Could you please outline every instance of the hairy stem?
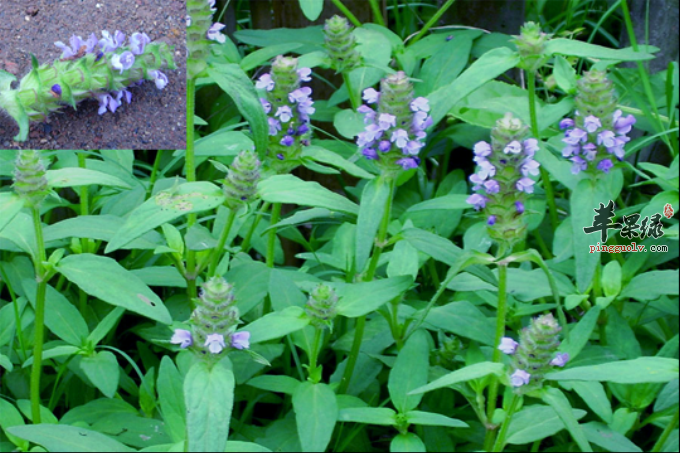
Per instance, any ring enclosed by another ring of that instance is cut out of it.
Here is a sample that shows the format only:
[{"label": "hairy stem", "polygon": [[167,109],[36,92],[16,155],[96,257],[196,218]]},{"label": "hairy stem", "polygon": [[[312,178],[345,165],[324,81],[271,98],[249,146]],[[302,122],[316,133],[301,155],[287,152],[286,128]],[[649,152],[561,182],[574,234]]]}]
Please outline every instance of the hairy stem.
[{"label": "hairy stem", "polygon": [[33,361],[30,382],[30,389],[32,420],[35,425],[41,423],[40,406],[40,383],[42,371],[42,360],[44,336],[45,300],[47,282],[45,281],[44,268],[43,264],[46,260],[46,253],[44,245],[42,226],[38,207],[32,207],[32,213],[34,228],[38,250],[38,255],[35,264],[36,279],[38,283],[36,297],[34,326],[35,326],[34,340]]},{"label": "hairy stem", "polygon": [[521,399],[520,397],[513,393],[512,396],[509,408],[495,442],[492,449],[489,451],[494,452],[502,452],[505,445],[505,440],[509,426],[510,426],[512,418],[517,408],[518,404]]},{"label": "hairy stem", "polygon": [[236,216],[236,210],[231,209],[228,215],[227,221],[220,235],[216,248],[212,250],[212,255],[210,261],[208,276],[210,277],[214,276],[218,265],[228,237]]},{"label": "hairy stem", "polygon": [[[187,97],[187,113],[186,117],[187,125],[187,138],[185,160],[185,173],[188,182],[196,182],[196,173],[194,153],[194,121],[195,99],[195,79],[188,79],[186,89]],[[193,309],[193,300],[197,297],[196,274],[196,258],[195,251],[187,249],[186,256],[186,269],[185,278],[187,282],[188,297],[190,298]],[[197,217],[196,213],[189,213],[187,220],[189,228],[196,223]]]}]

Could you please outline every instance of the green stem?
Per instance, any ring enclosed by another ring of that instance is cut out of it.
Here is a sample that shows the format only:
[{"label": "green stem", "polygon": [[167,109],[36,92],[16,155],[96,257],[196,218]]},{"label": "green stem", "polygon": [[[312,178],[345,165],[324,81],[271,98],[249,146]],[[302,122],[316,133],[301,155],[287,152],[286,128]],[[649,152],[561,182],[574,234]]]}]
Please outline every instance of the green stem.
[{"label": "green stem", "polygon": [[33,360],[30,382],[30,389],[32,420],[35,425],[41,423],[40,406],[40,383],[42,371],[42,360],[44,336],[45,300],[47,281],[44,280],[44,267],[43,263],[46,261],[46,253],[44,245],[42,226],[38,207],[32,207],[32,213],[34,228],[38,250],[38,256],[34,264],[36,272],[37,287],[34,324],[35,328],[34,339]]},{"label": "green stem", "polygon": [[[274,268],[275,251],[277,232],[277,228],[270,228],[268,235],[267,251],[266,262],[267,267]],[[272,205],[272,209],[270,221],[270,227],[278,222],[280,218],[282,203],[275,203]]]},{"label": "green stem", "polygon": [[[536,88],[535,84],[536,74],[534,71],[527,71],[527,72],[529,107],[531,127],[532,134],[535,139],[540,140],[540,132],[538,126],[536,107]],[[541,165],[540,170],[549,210],[549,215],[553,231],[557,230],[558,222],[558,217],[553,186],[549,174],[545,168]]]},{"label": "green stem", "polygon": [[377,0],[369,0],[369,3],[373,13],[374,19],[374,20],[378,25],[385,26],[385,22],[379,5]]},{"label": "green stem", "polygon": [[251,239],[256,229],[260,222],[264,212],[266,212],[270,205],[269,202],[265,202],[255,218],[248,231],[241,245],[241,249],[245,254],[249,251]]},{"label": "green stem", "polygon": [[[501,362],[501,352],[497,347],[505,333],[507,294],[507,265],[501,264],[498,266],[499,272],[498,303],[494,345],[492,359],[495,364]],[[487,402],[487,429],[485,441],[485,450],[489,452],[493,441],[493,430],[491,427],[491,423],[496,406],[498,393],[499,382],[497,376],[492,376]]]},{"label": "green stem", "polygon": [[430,28],[438,22],[441,17],[453,4],[456,0],[448,0],[430,19],[424,26],[420,31],[411,41],[410,45],[412,45],[419,40],[428,32]]},{"label": "green stem", "polygon": [[[79,189],[80,201],[80,215],[85,216],[89,215],[90,208],[89,205],[89,186],[83,186]],[[79,309],[80,313],[84,318],[87,306],[87,294],[81,289],[79,289]],[[82,253],[90,253],[91,249],[91,241],[86,238],[81,238],[81,247]],[[86,167],[86,155],[83,153],[78,153],[78,159],[79,167],[85,169]]]},{"label": "green stem", "polygon": [[158,177],[158,172],[162,155],[162,151],[156,151],[156,155],[150,176],[149,183],[147,190],[147,200],[151,195],[154,187]]},{"label": "green stem", "polygon": [[230,209],[226,224],[221,232],[218,242],[217,247],[213,250],[210,262],[208,275],[211,277],[214,276],[227,240],[230,231],[233,225],[236,215],[236,209]]},{"label": "green stem", "polygon": [[505,445],[505,438],[513,416],[517,408],[518,402],[522,399],[513,393],[509,408],[507,413],[492,449],[489,451],[494,452],[501,452]]},{"label": "green stem", "polygon": [[660,452],[664,446],[668,438],[675,428],[678,423],[679,419],[679,412],[677,409],[673,417],[664,430],[659,438],[650,451],[653,453],[656,452]]},{"label": "green stem", "polygon": [[320,375],[316,372],[318,356],[320,351],[321,342],[323,331],[324,330],[316,327],[314,338],[312,345],[312,349],[310,353],[309,376],[314,384],[319,382]]},{"label": "green stem", "polygon": [[[391,215],[392,200],[395,188],[395,180],[391,178],[388,182],[389,186],[389,192],[380,226],[368,269],[363,280],[368,282],[373,280],[383,246],[387,235],[387,231]],[[359,354],[365,328],[366,320],[366,314],[357,318],[353,343],[338,391],[339,395],[347,392]]]},{"label": "green stem", "polygon": [[362,25],[361,23],[352,13],[342,2],[341,0],[332,0],[332,2],[346,17],[355,27],[361,27]]},{"label": "green stem", "polygon": [[349,72],[345,71],[342,74],[349,96],[350,103],[354,111],[360,106],[360,101],[357,97],[357,93],[355,93],[349,76]]},{"label": "green stem", "polygon": [[[186,93],[187,99],[187,112],[186,119],[187,137],[185,157],[185,174],[188,182],[196,182],[196,172],[194,150],[194,133],[195,89],[196,87],[194,78],[187,81]],[[193,307],[193,300],[197,297],[196,274],[196,258],[195,251],[191,250],[187,250],[186,255],[186,271],[185,278],[187,281],[187,291]],[[189,213],[187,220],[188,226],[187,230],[196,223],[197,217],[197,213]]]}]

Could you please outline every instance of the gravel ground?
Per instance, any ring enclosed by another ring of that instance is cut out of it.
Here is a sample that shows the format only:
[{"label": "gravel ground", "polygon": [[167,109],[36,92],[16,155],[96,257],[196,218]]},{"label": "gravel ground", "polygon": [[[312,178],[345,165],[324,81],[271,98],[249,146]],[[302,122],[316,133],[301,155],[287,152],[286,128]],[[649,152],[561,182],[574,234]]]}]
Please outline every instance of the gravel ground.
[{"label": "gravel ground", "polygon": [[98,104],[97,100],[86,100],[80,103],[77,110],[67,106],[59,113],[53,113],[43,122],[31,123],[29,138],[25,143],[12,140],[19,130],[13,120],[5,115],[0,116],[0,149],[185,149],[186,129],[185,25],[186,9],[184,0],[0,0],[0,68],[15,75],[19,78],[30,71],[30,53],[34,54],[41,63],[61,57],[61,50],[54,45],[55,41],[67,42],[72,34],[88,37],[93,31],[100,38],[102,30],[122,30],[128,37],[135,31],[146,32],[152,40],[163,41],[174,46],[178,70],[166,71],[170,83],[162,90],[157,90],[153,82],[147,82],[142,86],[129,89],[133,94],[132,104],[123,104],[115,113],[97,114]]}]

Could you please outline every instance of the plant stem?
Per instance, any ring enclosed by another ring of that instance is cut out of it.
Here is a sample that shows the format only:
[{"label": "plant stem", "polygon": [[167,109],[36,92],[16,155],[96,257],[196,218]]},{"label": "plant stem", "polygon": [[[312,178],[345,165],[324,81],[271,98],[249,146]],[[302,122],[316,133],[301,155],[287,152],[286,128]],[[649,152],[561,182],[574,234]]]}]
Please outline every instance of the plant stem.
[{"label": "plant stem", "polygon": [[[194,150],[194,127],[195,93],[195,80],[190,78],[187,82],[186,92],[187,96],[187,111],[186,120],[187,136],[185,160],[185,171],[187,182],[196,182],[196,174]],[[197,297],[196,276],[196,258],[195,251],[187,249],[186,256],[186,277],[188,294],[193,308],[193,299]],[[189,213],[187,220],[188,225],[187,230],[196,223],[197,217],[197,213]]]},{"label": "plant stem", "polygon": [[520,399],[517,395],[513,393],[509,408],[507,413],[492,449],[489,451],[494,452],[501,452],[505,445],[505,438],[513,416],[517,408],[518,403]]},{"label": "plant stem", "polygon": [[[538,125],[536,107],[536,90],[535,83],[536,73],[533,71],[527,71],[529,107],[532,136],[537,140],[541,139]],[[540,168],[541,177],[543,181],[544,188],[549,209],[549,215],[553,231],[557,230],[558,222],[558,217],[553,187],[549,174],[542,165]]]},{"label": "plant stem", "polygon": [[355,93],[349,76],[349,72],[345,71],[342,74],[345,85],[349,95],[350,104],[355,111],[359,106],[360,102],[357,98],[357,93]]},{"label": "plant stem", "polygon": [[[274,268],[275,251],[277,232],[277,228],[272,228],[269,230],[268,237],[266,263],[267,267]],[[272,209],[270,221],[270,226],[274,225],[279,222],[281,210],[282,203],[275,203],[272,205]]]},{"label": "plant stem", "polygon": [[[499,363],[501,359],[501,352],[497,347],[505,333],[506,303],[507,305],[507,265],[502,264],[498,265],[499,273],[498,303],[494,345],[492,359],[493,363]],[[493,441],[493,431],[490,427],[494,412],[496,409],[499,382],[497,377],[493,375],[489,390],[487,405],[487,429],[485,441],[485,450],[489,452]]]},{"label": "plant stem", "polygon": [[151,195],[158,176],[158,170],[160,165],[160,161],[162,156],[162,151],[156,151],[156,155],[150,176],[149,183],[147,190],[147,197],[148,199]]},{"label": "plant stem", "polygon": [[[79,190],[80,204],[80,215],[85,216],[89,215],[89,186],[81,186]],[[80,313],[84,318],[87,306],[87,294],[81,289],[79,289],[79,309]],[[81,238],[81,247],[82,253],[90,253],[90,247],[91,241],[86,238]],[[78,154],[78,161],[79,167],[85,169],[86,167],[86,155],[82,152]]]},{"label": "plant stem", "polygon": [[[373,280],[381,252],[384,245],[391,216],[392,199],[394,194],[396,181],[392,178],[387,182],[389,185],[389,191],[383,215],[368,269],[363,279],[368,282]],[[338,391],[339,395],[347,392],[359,354],[365,328],[366,320],[366,314],[357,318],[354,337],[352,346]]]},{"label": "plant stem", "polygon": [[369,0],[369,3],[373,13],[374,19],[374,20],[378,25],[385,26],[385,22],[377,0]]},{"label": "plant stem", "polygon": [[225,245],[236,216],[236,210],[230,209],[228,216],[227,221],[220,235],[218,242],[217,247],[213,250],[210,262],[208,275],[211,277],[215,275],[216,270],[220,260],[221,255],[224,250]]},{"label": "plant stem", "polygon": [[40,382],[42,371],[42,361],[44,334],[45,298],[47,281],[45,281],[44,268],[43,262],[46,262],[46,253],[44,245],[42,226],[38,207],[32,207],[32,213],[34,228],[38,250],[38,256],[34,264],[36,273],[37,287],[34,324],[35,328],[34,339],[33,361],[30,382],[30,389],[32,420],[35,425],[41,423],[40,406]]},{"label": "plant stem", "polygon": [[355,27],[361,27],[362,25],[361,23],[352,13],[341,1],[342,0],[332,0],[332,2],[346,17]]},{"label": "plant stem", "polygon": [[430,19],[423,27],[420,31],[411,41],[411,45],[412,45],[419,40],[428,32],[430,28],[438,22],[441,17],[453,4],[456,0],[448,0]]},{"label": "plant stem", "polygon": [[316,380],[318,373],[316,372],[318,356],[320,349],[323,330],[319,328],[315,328],[315,332],[314,339],[312,345],[312,349],[310,353],[309,376],[312,379],[313,383],[318,383],[318,380]]},{"label": "plant stem", "polygon": [[269,208],[269,202],[265,202],[255,218],[248,231],[241,245],[241,250],[245,253],[247,253],[250,247],[250,243],[253,234],[260,222],[264,212]]},{"label": "plant stem", "polygon": [[679,412],[677,409],[673,417],[664,430],[659,438],[650,451],[653,453],[656,452],[660,452],[665,444],[668,438],[678,423],[679,417]]}]

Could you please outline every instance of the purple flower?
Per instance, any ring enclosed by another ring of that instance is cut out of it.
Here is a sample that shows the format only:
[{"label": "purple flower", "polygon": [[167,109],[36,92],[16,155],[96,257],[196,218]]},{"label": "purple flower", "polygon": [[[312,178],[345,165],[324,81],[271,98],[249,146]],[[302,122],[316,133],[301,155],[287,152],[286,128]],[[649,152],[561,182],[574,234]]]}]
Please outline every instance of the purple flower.
[{"label": "purple flower", "polygon": [[113,93],[111,93],[116,95],[116,101],[117,101],[122,104],[121,99],[125,99],[125,101],[129,104],[131,103],[132,93],[126,89],[122,89],[122,90]]},{"label": "purple flower", "polygon": [[484,179],[481,178],[477,173],[473,173],[470,177],[469,180],[474,184],[473,189],[473,190],[477,191],[481,189],[481,185],[484,183]]},{"label": "purple flower", "polygon": [[392,134],[390,141],[396,144],[397,148],[403,149],[406,145],[409,139],[407,131],[400,129],[396,129]]},{"label": "purple flower", "polygon": [[375,117],[376,112],[365,104],[362,104],[357,110],[357,112],[364,114],[364,124],[367,124],[372,123]]},{"label": "purple flower", "polygon": [[414,99],[410,102],[410,107],[413,112],[429,112],[430,108],[428,99],[424,97],[418,97]]},{"label": "purple flower", "polygon": [[249,348],[250,344],[249,340],[250,336],[250,332],[246,331],[236,332],[231,335],[231,347],[240,350]]},{"label": "purple flower", "polygon": [[167,77],[164,73],[159,70],[151,70],[147,73],[152,77],[157,89],[163,89],[167,86],[168,82],[169,82]]},{"label": "purple flower", "polygon": [[210,40],[216,41],[221,44],[226,42],[226,37],[221,32],[226,26],[220,23],[213,23],[209,29],[207,33],[206,37]]},{"label": "purple flower", "polygon": [[418,155],[421,149],[424,145],[425,144],[414,140],[409,140],[403,150],[404,154],[414,155],[412,156]]},{"label": "purple flower", "polygon": [[484,141],[483,141],[476,143],[473,148],[473,151],[476,157],[485,157],[489,156],[492,152],[492,149],[490,144]]},{"label": "purple flower", "polygon": [[374,89],[373,88],[369,88],[365,90],[364,90],[362,98],[368,103],[370,104],[377,103],[379,99],[380,95],[380,93]]},{"label": "purple flower", "polygon": [[494,215],[492,215],[488,217],[487,221],[487,225],[489,226],[493,226],[496,222],[496,216]]},{"label": "purple flower", "polygon": [[503,337],[498,348],[501,351],[505,354],[511,355],[515,353],[519,344],[519,343],[508,337]]},{"label": "purple flower", "polygon": [[536,176],[540,173],[539,170],[540,164],[536,161],[532,159],[528,159],[524,161],[521,167],[521,172],[523,176],[527,176],[532,175]]},{"label": "purple flower", "polygon": [[113,98],[110,94],[106,93],[107,94],[97,94],[96,96],[99,101],[99,105],[98,114],[102,115],[108,110],[113,113],[115,112],[117,108],[121,105],[117,100]]},{"label": "purple flower", "polygon": [[113,36],[106,30],[102,32],[103,38],[99,40],[99,44],[103,52],[113,51],[122,46],[125,39],[125,34],[117,30],[116,31]]},{"label": "purple flower", "polygon": [[135,62],[135,58],[133,53],[129,51],[125,51],[120,54],[116,54],[111,57],[111,64],[114,69],[119,70],[121,74],[126,70],[130,69]]},{"label": "purple flower", "polygon": [[483,209],[486,205],[486,203],[488,200],[487,198],[479,194],[475,193],[468,197],[466,200],[467,203],[470,204],[477,210]]},{"label": "purple flower", "polygon": [[523,149],[521,143],[515,140],[511,142],[504,148],[503,152],[506,154],[519,154]]},{"label": "purple flower", "polygon": [[410,157],[406,157],[396,161],[397,164],[401,166],[404,170],[414,169],[418,167],[419,163],[419,159],[418,158]]},{"label": "purple flower", "polygon": [[517,213],[521,215],[522,214],[525,212],[525,208],[523,203],[520,201],[516,201],[515,204],[517,212]]},{"label": "purple flower", "polygon": [[595,160],[595,159],[597,155],[597,146],[591,143],[586,143],[582,148],[582,154],[588,162]]},{"label": "purple flower", "polygon": [[294,139],[292,136],[289,135],[285,135],[280,141],[280,143],[281,145],[289,147],[293,145],[295,140]]},{"label": "purple flower", "polygon": [[422,131],[426,129],[431,126],[433,122],[431,117],[427,113],[423,111],[419,111],[414,114],[412,122],[413,127],[418,131]]},{"label": "purple flower", "polygon": [[565,130],[570,128],[574,126],[575,124],[574,120],[569,118],[564,118],[566,119],[561,120],[559,124],[559,128],[562,130]]},{"label": "purple flower", "polygon": [[69,41],[70,47],[62,42],[60,41],[54,42],[55,46],[59,47],[63,51],[61,57],[62,58],[68,58],[72,57],[77,54],[81,46],[85,44],[80,36],[72,35]]},{"label": "purple flower", "polygon": [[274,136],[278,134],[282,127],[280,122],[277,120],[273,118],[269,117],[268,120],[269,130],[269,134],[270,136]]},{"label": "purple flower", "polygon": [[56,95],[58,96],[56,97],[61,97],[62,93],[62,90],[60,85],[58,84],[54,84],[51,88],[52,93]]},{"label": "purple flower", "polygon": [[533,138],[529,138],[529,139],[524,140],[523,144],[525,153],[528,157],[533,157],[535,154],[539,149],[538,144],[538,140]]},{"label": "purple flower", "polygon": [[584,120],[584,126],[587,132],[589,133],[593,133],[603,126],[602,125],[600,119],[595,116],[591,115],[588,115]]},{"label": "purple flower", "polygon": [[587,135],[586,131],[577,128],[565,131],[565,138],[562,139],[562,141],[570,145],[575,145],[581,143],[579,142],[585,143],[587,140]]},{"label": "purple flower", "polygon": [[132,53],[136,55],[140,55],[144,53],[145,46],[151,42],[150,37],[145,33],[140,33],[134,32],[130,38],[129,44],[131,49]]},{"label": "purple flower", "polygon": [[191,332],[187,330],[181,329],[175,329],[174,333],[170,340],[171,344],[179,344],[182,349],[185,349],[193,344],[193,340]]},{"label": "purple flower", "polygon": [[488,180],[483,183],[483,186],[487,194],[494,194],[499,193],[500,189],[500,186],[498,182],[494,180]]},{"label": "purple flower", "polygon": [[307,87],[301,87],[289,93],[288,97],[290,102],[297,103],[305,101],[308,99],[312,92],[311,88]]},{"label": "purple flower", "polygon": [[609,130],[604,130],[598,134],[597,139],[597,145],[603,145],[607,148],[611,148],[616,146],[615,133]]},{"label": "purple flower", "polygon": [[86,44],[86,53],[93,53],[98,45],[99,41],[95,34],[91,33],[90,37],[84,43],[85,46]]},{"label": "purple flower", "polygon": [[579,154],[580,150],[580,145],[576,144],[578,145],[568,145],[563,148],[562,153],[563,157],[569,157],[573,155]]},{"label": "purple flower", "polygon": [[377,160],[379,157],[375,149],[370,147],[365,147],[367,148],[363,148],[361,152],[364,156],[365,157],[370,160]]},{"label": "purple flower", "polygon": [[622,135],[626,134],[631,131],[632,127],[636,122],[636,118],[632,115],[628,115],[627,117],[621,117],[622,113],[621,110],[616,110],[613,115],[613,124],[617,134]]},{"label": "purple flower", "polygon": [[488,161],[483,161],[478,164],[481,168],[481,169],[478,173],[480,177],[484,180],[490,177],[491,177],[495,176],[496,172],[496,168]]},{"label": "purple flower", "polygon": [[311,74],[312,72],[310,68],[301,68],[297,70],[297,73],[299,77],[301,82],[307,82],[311,81]]},{"label": "purple flower", "polygon": [[511,382],[512,387],[520,387],[529,383],[531,375],[525,371],[518,369],[510,376]]},{"label": "purple flower", "polygon": [[535,183],[532,179],[525,177],[516,182],[516,186],[517,190],[522,191],[528,194],[532,194],[534,190],[533,186]]},{"label": "purple flower", "polygon": [[588,165],[587,161],[578,156],[575,156],[570,159],[573,163],[572,168],[571,170],[572,174],[577,174],[587,169]]},{"label": "purple flower", "polygon": [[204,346],[208,347],[209,351],[213,354],[218,354],[226,347],[223,335],[216,333],[207,336]]},{"label": "purple flower", "polygon": [[604,159],[598,163],[597,168],[605,173],[609,173],[609,172],[614,165],[610,159]]},{"label": "purple flower", "polygon": [[302,118],[306,120],[307,120],[309,115],[315,114],[314,113],[316,108],[312,107],[313,102],[311,99],[307,99],[299,103],[297,109],[299,113],[307,118]]},{"label": "purple flower", "polygon": [[285,157],[284,156],[282,153],[278,153],[276,156],[279,160],[283,161]]},{"label": "purple flower", "polygon": [[275,116],[279,118],[282,123],[286,123],[290,121],[292,118],[292,112],[290,107],[288,106],[282,106],[277,109]]},{"label": "purple flower", "polygon": [[381,113],[378,118],[378,124],[381,130],[385,131],[391,127],[395,127],[396,125],[396,117],[393,115],[386,113]]},{"label": "purple flower", "polygon": [[557,353],[556,357],[554,358],[550,361],[550,365],[561,367],[564,367],[568,361],[570,357],[568,353]]},{"label": "purple flower", "polygon": [[309,133],[309,127],[305,124],[303,124],[299,126],[296,131],[295,130],[296,135],[300,136],[306,134],[308,131]]},{"label": "purple flower", "polygon": [[267,91],[271,91],[273,90],[275,85],[273,80],[270,74],[266,73],[259,77],[259,78],[255,85],[257,89],[264,89]]},{"label": "purple flower", "polygon": [[378,147],[379,150],[384,153],[389,151],[391,147],[391,145],[390,141],[384,140],[383,140],[379,142]]},{"label": "purple flower", "polygon": [[266,114],[269,114],[271,111],[272,106],[270,102],[265,98],[259,98],[261,104]]}]

